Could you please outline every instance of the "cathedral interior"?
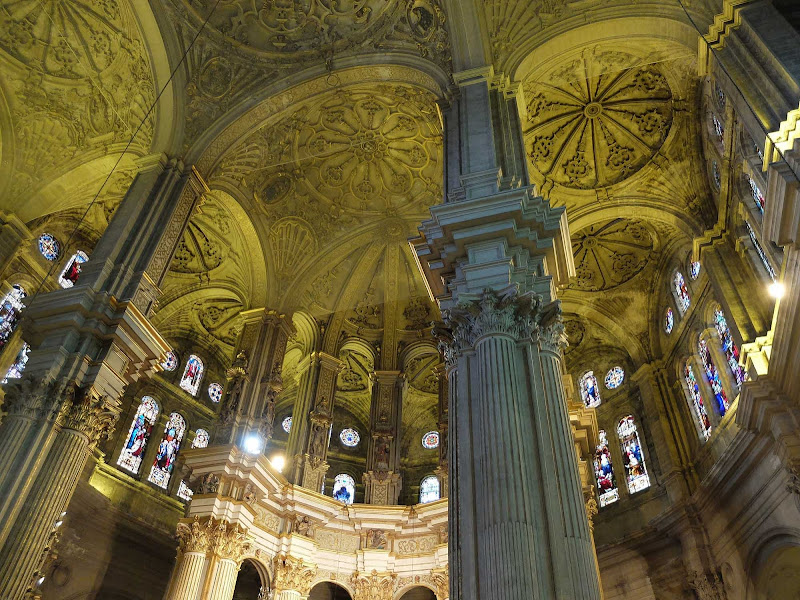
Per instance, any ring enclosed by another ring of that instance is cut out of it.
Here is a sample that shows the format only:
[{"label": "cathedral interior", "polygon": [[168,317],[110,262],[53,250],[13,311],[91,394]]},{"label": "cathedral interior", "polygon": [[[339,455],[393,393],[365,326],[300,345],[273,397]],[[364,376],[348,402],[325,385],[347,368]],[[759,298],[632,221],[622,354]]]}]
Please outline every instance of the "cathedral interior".
[{"label": "cathedral interior", "polygon": [[796,0],[0,0],[0,374],[0,596],[1,600],[792,600],[800,598],[800,8]]}]

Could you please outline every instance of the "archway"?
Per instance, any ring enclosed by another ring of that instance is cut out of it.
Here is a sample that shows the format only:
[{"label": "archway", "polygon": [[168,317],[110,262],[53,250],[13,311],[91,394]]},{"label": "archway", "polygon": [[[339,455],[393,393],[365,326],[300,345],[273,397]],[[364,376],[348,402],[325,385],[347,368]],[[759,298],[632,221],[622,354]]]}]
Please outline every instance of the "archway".
[{"label": "archway", "polygon": [[269,585],[263,581],[257,565],[249,559],[245,559],[240,569],[233,595],[233,600],[262,600],[268,597]]},{"label": "archway", "polygon": [[759,572],[755,581],[754,592],[750,597],[754,600],[781,600],[791,598],[800,598],[800,546],[792,546],[778,549],[771,554]]},{"label": "archway", "polygon": [[422,586],[418,586],[409,589],[398,598],[398,600],[437,600],[437,597],[433,591],[426,587]]},{"label": "archway", "polygon": [[328,582],[322,582],[313,587],[309,596],[309,600],[352,600],[352,597],[346,589],[334,583]]}]

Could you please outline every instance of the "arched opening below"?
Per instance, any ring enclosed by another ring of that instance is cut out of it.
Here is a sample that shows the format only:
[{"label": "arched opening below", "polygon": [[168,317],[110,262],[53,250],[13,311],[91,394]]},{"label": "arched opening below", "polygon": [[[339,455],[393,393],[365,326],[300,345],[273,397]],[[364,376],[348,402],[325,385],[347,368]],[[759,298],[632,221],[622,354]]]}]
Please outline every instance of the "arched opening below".
[{"label": "arched opening below", "polygon": [[309,596],[309,600],[352,600],[351,596],[346,589],[336,584],[329,582],[322,582],[313,587]]},{"label": "arched opening below", "polygon": [[264,584],[255,564],[251,561],[246,559],[243,563],[239,572],[233,596],[233,600],[265,600],[268,596],[268,585]]},{"label": "arched opening below", "polygon": [[776,550],[769,558],[760,572],[756,581],[754,600],[782,600],[792,598],[800,598],[800,545]]},{"label": "arched opening below", "polygon": [[437,600],[437,598],[433,591],[426,587],[418,586],[408,590],[397,600]]}]

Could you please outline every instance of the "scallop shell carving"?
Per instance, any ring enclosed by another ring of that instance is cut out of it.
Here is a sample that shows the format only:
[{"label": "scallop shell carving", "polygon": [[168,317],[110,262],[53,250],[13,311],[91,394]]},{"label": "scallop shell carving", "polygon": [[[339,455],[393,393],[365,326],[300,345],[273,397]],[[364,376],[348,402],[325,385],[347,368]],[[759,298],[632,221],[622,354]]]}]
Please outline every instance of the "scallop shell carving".
[{"label": "scallop shell carving", "polygon": [[299,267],[308,259],[317,253],[317,239],[311,227],[302,219],[295,217],[287,217],[275,223],[270,230],[269,239],[269,244],[278,275],[282,279],[295,275]]}]

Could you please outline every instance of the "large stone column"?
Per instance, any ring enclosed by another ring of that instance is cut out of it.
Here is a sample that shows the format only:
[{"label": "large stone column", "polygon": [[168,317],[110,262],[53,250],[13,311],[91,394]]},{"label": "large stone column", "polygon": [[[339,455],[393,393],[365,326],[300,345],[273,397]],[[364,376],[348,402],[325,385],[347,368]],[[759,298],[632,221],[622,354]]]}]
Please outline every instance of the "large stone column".
[{"label": "large stone column", "polygon": [[438,385],[438,429],[440,438],[439,445],[439,465],[435,471],[440,483],[440,497],[445,498],[449,496],[449,384],[445,367],[443,365],[435,368]]},{"label": "large stone column", "polygon": [[364,475],[365,491],[365,503],[380,505],[397,505],[403,481],[399,472],[400,461],[399,448],[404,376],[398,371],[377,371],[370,375],[373,383],[370,422],[371,435],[367,459],[367,471]]},{"label": "large stone column", "polygon": [[451,598],[459,600],[600,599],[600,587],[562,383],[563,324],[554,291],[574,273],[565,209],[554,209],[528,186],[523,161],[519,161],[519,125],[513,87],[486,67],[455,74],[460,95],[446,116],[448,173],[446,202],[431,209],[432,218],[421,225],[419,238],[411,242],[433,297],[438,301],[444,322],[435,328],[447,364],[450,398],[450,537],[456,542],[450,546]]}]

